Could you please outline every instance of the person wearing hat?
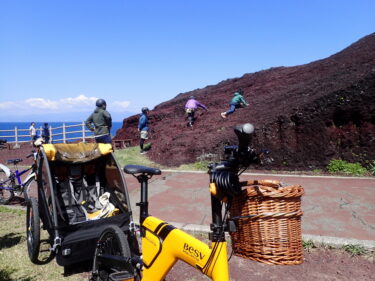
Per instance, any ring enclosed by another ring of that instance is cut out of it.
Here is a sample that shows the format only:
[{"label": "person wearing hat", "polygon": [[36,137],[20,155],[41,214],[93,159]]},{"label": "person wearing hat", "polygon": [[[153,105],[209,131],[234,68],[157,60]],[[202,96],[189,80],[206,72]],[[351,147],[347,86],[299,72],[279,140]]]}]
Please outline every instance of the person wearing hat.
[{"label": "person wearing hat", "polygon": [[95,141],[98,143],[112,143],[111,139],[110,132],[112,125],[112,119],[110,113],[106,109],[106,101],[103,99],[98,99],[96,102],[96,108],[93,113],[89,116],[85,122],[86,127],[91,131],[94,131]]},{"label": "person wearing hat", "polygon": [[207,111],[208,110],[207,107],[198,101],[196,100],[194,96],[190,96],[188,100],[185,105],[185,111],[187,115],[188,119],[187,127],[192,127],[194,123],[195,119],[195,111],[198,107],[202,108]]},{"label": "person wearing hat", "polygon": [[240,108],[243,107],[248,106],[248,103],[244,100],[243,96],[243,92],[242,89],[239,89],[239,90],[235,92],[233,97],[231,100],[230,104],[230,108],[228,111],[220,113],[222,118],[227,118],[227,116],[235,112],[236,108]]},{"label": "person wearing hat", "polygon": [[141,109],[142,113],[139,118],[138,129],[138,130],[140,133],[140,153],[143,154],[148,152],[145,150],[144,149],[144,144],[147,139],[148,139],[149,135],[149,130],[148,123],[149,123],[148,119],[148,115],[149,109],[146,107],[144,107]]}]

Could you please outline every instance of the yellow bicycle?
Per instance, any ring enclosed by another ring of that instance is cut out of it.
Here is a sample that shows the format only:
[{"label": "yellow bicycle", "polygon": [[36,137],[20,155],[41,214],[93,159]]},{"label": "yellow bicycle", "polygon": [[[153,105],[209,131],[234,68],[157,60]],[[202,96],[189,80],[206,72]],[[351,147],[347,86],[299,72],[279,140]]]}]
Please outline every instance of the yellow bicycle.
[{"label": "yellow bicycle", "polygon": [[138,248],[131,244],[134,239],[129,238],[134,234],[124,232],[116,226],[111,226],[104,230],[98,241],[95,253],[91,280],[128,280],[159,281],[163,280],[176,262],[180,259],[195,268],[215,281],[230,281],[227,257],[227,244],[225,240],[225,232],[235,231],[235,224],[228,217],[228,207],[232,197],[240,194],[242,185],[239,180],[239,176],[250,164],[259,162],[261,156],[265,151],[258,153],[248,147],[254,128],[252,124],[236,125],[235,132],[239,140],[239,144],[234,146],[225,146],[225,158],[219,163],[210,164],[209,168],[212,218],[211,231],[209,235],[212,244],[208,245],[192,236],[160,219],[149,215],[148,210],[148,180],[154,175],[160,175],[161,171],[157,169],[134,165],[128,165],[124,167],[125,173],[131,174],[137,178],[141,186],[141,201],[136,205],[140,207],[140,229],[142,249],[142,253],[133,250]]}]

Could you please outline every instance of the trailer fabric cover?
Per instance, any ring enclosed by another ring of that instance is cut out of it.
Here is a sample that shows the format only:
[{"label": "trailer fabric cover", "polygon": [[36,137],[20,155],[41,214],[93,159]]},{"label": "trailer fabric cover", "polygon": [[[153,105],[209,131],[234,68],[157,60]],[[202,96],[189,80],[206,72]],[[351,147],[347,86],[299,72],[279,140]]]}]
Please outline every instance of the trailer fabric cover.
[{"label": "trailer fabric cover", "polygon": [[44,144],[43,148],[47,157],[49,161],[56,161],[56,160],[73,163],[80,163],[90,161],[113,152],[112,146],[111,144],[95,143],[75,143],[71,144]]}]

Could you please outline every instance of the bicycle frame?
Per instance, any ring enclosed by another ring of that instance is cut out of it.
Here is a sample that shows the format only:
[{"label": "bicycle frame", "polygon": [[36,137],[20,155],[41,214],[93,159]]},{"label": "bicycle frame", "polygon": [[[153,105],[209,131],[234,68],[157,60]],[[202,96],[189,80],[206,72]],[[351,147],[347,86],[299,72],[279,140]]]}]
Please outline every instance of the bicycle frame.
[{"label": "bicycle frame", "polygon": [[196,268],[215,281],[229,281],[229,269],[227,259],[227,244],[225,240],[221,201],[215,197],[215,187],[213,183],[210,187],[211,193],[212,223],[211,228],[212,232],[210,238],[212,242],[211,247],[199,240],[179,229],[159,219],[148,214],[148,200],[147,202],[148,178],[145,174],[136,177],[141,184],[140,220],[141,224],[143,265],[142,281],[159,281],[163,280],[175,263],[179,260],[181,260]]},{"label": "bicycle frame", "polygon": [[[35,172],[31,172],[22,183],[21,176],[24,174],[29,171],[33,169],[33,166],[31,166],[25,170],[19,171],[17,167],[13,173],[6,165],[0,164],[0,169],[1,167],[7,176],[7,180],[0,182],[0,189],[14,191],[18,191],[19,189],[14,187],[14,185],[12,186],[6,186],[6,183],[11,182],[15,182],[13,183],[17,186],[21,186],[21,191],[31,178],[35,178],[36,175]],[[17,184],[16,182],[17,179]]]},{"label": "bicycle frame", "polygon": [[[22,183],[21,176],[32,169],[32,166],[24,170],[21,171],[21,173],[18,169],[11,173],[10,178],[5,181],[4,182],[4,183],[8,181],[17,180],[17,184],[21,186],[25,185]],[[33,172],[28,175],[24,182],[26,183],[30,178],[35,177],[35,173]]]},{"label": "bicycle frame", "polygon": [[203,273],[215,281],[229,281],[229,274],[227,258],[227,242],[212,242],[211,248],[203,242],[155,217],[149,216],[142,225],[143,236],[142,238],[143,260],[143,272],[142,281],[156,281],[163,280],[176,262],[181,260],[198,269]]}]

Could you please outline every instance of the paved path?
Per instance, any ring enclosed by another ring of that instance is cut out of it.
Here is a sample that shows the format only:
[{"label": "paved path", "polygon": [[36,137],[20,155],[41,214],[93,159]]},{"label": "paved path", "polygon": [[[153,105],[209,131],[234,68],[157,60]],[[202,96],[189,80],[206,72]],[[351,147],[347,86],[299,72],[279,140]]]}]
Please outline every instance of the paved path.
[{"label": "paved path", "polygon": [[[372,241],[375,247],[375,179],[369,178],[329,177],[303,176],[256,174],[243,174],[240,179],[276,179],[288,184],[301,184],[305,190],[305,194],[302,199],[302,208],[304,212],[302,219],[302,230],[304,235],[325,236],[347,239],[368,240]],[[177,222],[185,224],[209,225],[211,221],[210,202],[210,195],[208,189],[208,175],[203,173],[164,171],[161,176],[152,177],[149,184],[149,199],[150,203],[149,210],[151,214],[159,217],[169,222]],[[134,205],[140,198],[139,184],[132,176],[126,175],[126,179],[131,199],[132,207],[136,218],[139,213],[139,208]]]},{"label": "paved path", "polygon": [[[304,187],[305,193],[302,198],[302,207],[304,214],[302,218],[302,232],[305,237],[323,237],[320,241],[338,245],[348,243],[345,241],[360,240],[370,247],[375,247],[375,178],[301,176],[260,174],[243,174],[240,180],[255,179],[271,179],[278,180],[288,184],[299,184]],[[206,230],[211,222],[210,195],[208,189],[209,178],[206,173],[198,172],[162,171],[162,175],[153,177],[149,183],[149,210],[151,214],[180,227],[189,225],[200,226]],[[125,175],[134,216],[138,221],[139,209],[135,205],[140,199],[140,189],[138,181],[130,175]]]}]

